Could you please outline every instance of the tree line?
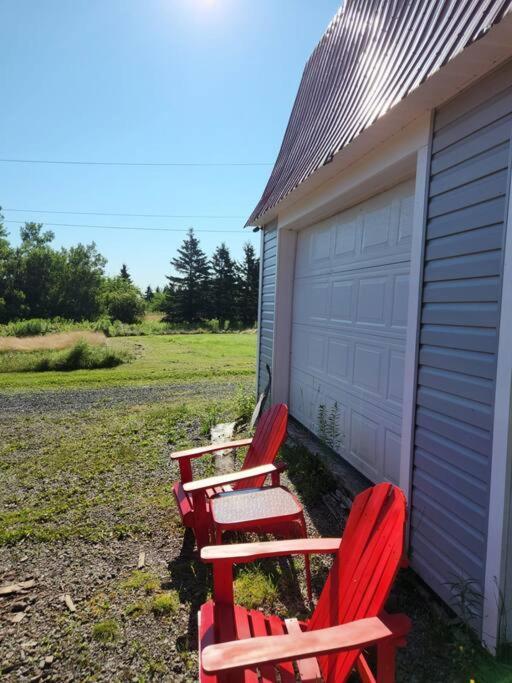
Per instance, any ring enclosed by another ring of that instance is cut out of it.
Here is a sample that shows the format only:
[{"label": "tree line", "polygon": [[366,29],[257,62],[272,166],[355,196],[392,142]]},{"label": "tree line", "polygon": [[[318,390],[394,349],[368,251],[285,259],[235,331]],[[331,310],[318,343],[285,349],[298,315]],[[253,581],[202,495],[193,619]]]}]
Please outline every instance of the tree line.
[{"label": "tree line", "polygon": [[207,319],[217,318],[222,327],[227,321],[244,326],[254,326],[257,316],[259,260],[250,242],[244,245],[242,261],[238,262],[231,257],[228,247],[223,243],[217,247],[210,260],[204,253],[192,229],[188,233],[176,255],[170,262],[174,270],[168,277],[166,286],[153,290],[148,286],[144,294],[135,286],[125,263],[117,276],[108,276],[105,272],[107,261],[99,252],[94,242],[58,249],[53,246],[54,235],[52,231],[45,231],[42,223],[27,222],[20,229],[20,244],[14,247],[10,242],[0,213],[0,323],[33,318],[63,318],[76,321],[95,320],[102,316],[128,323],[139,321],[147,310],[162,311],[166,320],[178,323],[195,324]]}]

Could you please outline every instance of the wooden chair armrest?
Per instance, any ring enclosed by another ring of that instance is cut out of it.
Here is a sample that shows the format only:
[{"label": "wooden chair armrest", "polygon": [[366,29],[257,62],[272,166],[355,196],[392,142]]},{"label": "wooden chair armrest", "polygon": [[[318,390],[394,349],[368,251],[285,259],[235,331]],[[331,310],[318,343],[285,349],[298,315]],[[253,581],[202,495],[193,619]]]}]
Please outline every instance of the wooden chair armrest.
[{"label": "wooden chair armrest", "polygon": [[319,656],[330,653],[363,648],[375,643],[395,636],[392,630],[378,617],[371,617],[345,624],[296,634],[258,637],[212,645],[205,648],[201,654],[202,667],[206,673],[214,673],[236,669]]},{"label": "wooden chair armrest", "polygon": [[269,475],[277,471],[276,465],[268,464],[252,468],[244,469],[240,471],[232,473],[224,474],[200,480],[185,483],[183,487],[186,493],[191,493],[232,483],[258,476]]},{"label": "wooden chair armrest", "polygon": [[245,563],[264,558],[300,554],[326,554],[338,552],[342,538],[316,538],[302,539],[298,539],[223,545],[204,547],[201,551],[201,559],[207,563],[224,562],[229,561],[234,564]]},{"label": "wooden chair armrest", "polygon": [[253,439],[250,438],[234,441],[207,445],[171,453],[171,459],[176,460],[184,458],[197,458],[207,454],[214,453],[217,451],[233,449],[251,446]]}]

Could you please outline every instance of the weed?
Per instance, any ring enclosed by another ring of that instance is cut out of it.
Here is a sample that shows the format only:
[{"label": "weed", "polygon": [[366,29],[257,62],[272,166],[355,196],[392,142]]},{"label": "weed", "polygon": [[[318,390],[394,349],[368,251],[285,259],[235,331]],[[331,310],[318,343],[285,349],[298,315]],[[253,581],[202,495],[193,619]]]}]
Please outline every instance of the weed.
[{"label": "weed", "polygon": [[319,439],[333,450],[337,451],[341,445],[343,436],[340,431],[338,426],[339,418],[339,410],[337,400],[332,405],[328,412],[324,404],[320,404],[318,410],[317,425]]},{"label": "weed", "polygon": [[220,418],[221,412],[220,407],[218,403],[213,402],[207,406],[201,418],[200,431],[201,436],[209,436],[213,427],[220,422]]},{"label": "weed", "polygon": [[157,615],[163,615],[172,613],[176,613],[179,609],[180,605],[179,597],[177,591],[172,591],[163,593],[156,596],[152,599],[150,606],[152,612]]},{"label": "weed", "polygon": [[254,410],[256,398],[254,391],[247,391],[247,388],[242,385],[239,385],[234,398],[234,413],[238,422],[244,424],[248,424],[252,416]]},{"label": "weed", "polygon": [[146,609],[146,605],[143,601],[139,601],[134,603],[129,604],[125,609],[125,615],[129,617],[136,618],[140,616],[145,613]]},{"label": "weed", "polygon": [[242,570],[234,583],[235,601],[250,609],[269,605],[276,601],[278,594],[277,586],[273,580],[259,568],[251,568]]},{"label": "weed", "polygon": [[461,575],[455,577],[453,581],[447,582],[447,585],[452,595],[452,606],[459,616],[462,624],[468,631],[471,627],[471,625],[477,617],[483,601],[483,594],[478,589],[475,581],[465,576]]},{"label": "weed", "polygon": [[115,620],[111,619],[112,620],[107,620],[94,624],[92,631],[92,635],[95,640],[105,643],[117,640],[120,634],[119,624]]},{"label": "weed", "polygon": [[156,591],[160,588],[160,581],[154,573],[146,571],[135,570],[128,578],[121,582],[121,588],[128,590],[143,590],[147,593],[152,593]]}]

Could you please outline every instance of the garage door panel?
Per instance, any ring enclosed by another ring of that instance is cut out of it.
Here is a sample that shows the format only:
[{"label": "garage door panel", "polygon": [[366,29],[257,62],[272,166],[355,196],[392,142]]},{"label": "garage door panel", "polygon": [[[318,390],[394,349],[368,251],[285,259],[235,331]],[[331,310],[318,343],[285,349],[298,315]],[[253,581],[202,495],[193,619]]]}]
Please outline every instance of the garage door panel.
[{"label": "garage door panel", "polygon": [[364,203],[303,230],[299,233],[296,266],[297,277],[304,275],[308,276],[321,270],[334,271],[348,267],[370,267],[391,261],[409,260],[411,244],[414,182],[409,181]]},{"label": "garage door panel", "polygon": [[379,465],[380,453],[379,454],[381,440],[379,437],[380,426],[378,422],[363,413],[356,410],[351,410],[349,453],[351,462],[370,479],[374,481],[378,479],[380,469]]},{"label": "garage door panel", "polygon": [[389,349],[389,357],[387,383],[387,400],[395,404],[397,409],[401,411],[404,378],[405,356],[405,352],[397,349]]},{"label": "garage door panel", "polygon": [[390,333],[401,338],[405,336],[408,299],[409,263],[401,263],[354,271],[346,275],[318,276],[296,278],[293,311],[294,323],[329,326],[355,326],[363,334],[367,333],[372,334],[377,330]]},{"label": "garage door panel", "polygon": [[386,324],[386,305],[389,295],[386,277],[381,276],[379,277],[365,277],[360,279],[358,283],[358,289],[356,319],[355,323],[365,323],[374,326],[379,326],[384,328]]},{"label": "garage door panel", "polygon": [[393,282],[393,297],[391,317],[391,326],[394,328],[401,328],[405,331],[407,324],[409,286],[409,273],[395,276]]},{"label": "garage door panel", "polygon": [[399,478],[401,419],[409,286],[409,267],[412,227],[414,183],[410,181],[299,233],[297,251],[293,313],[290,400],[291,413],[321,438],[327,416],[334,431],[340,435],[339,442],[331,446],[371,480],[385,479],[397,483]]},{"label": "garage door panel", "polygon": [[354,346],[354,363],[353,384],[364,391],[372,393],[378,398],[383,398],[383,373],[386,361],[384,357],[386,353],[386,349],[375,345],[362,344],[356,342]]},{"label": "garage door panel", "polygon": [[403,380],[404,352],[399,344],[388,339],[364,342],[356,335],[335,335],[323,334],[317,329],[294,326],[292,340],[292,368],[310,376],[323,386],[337,388],[345,394],[350,394],[356,402],[369,402],[384,409],[397,418],[401,416],[402,407],[401,403]]},{"label": "garage door panel", "polygon": [[327,347],[327,372],[329,376],[336,380],[343,382],[350,382],[352,375],[352,362],[353,354],[352,347],[348,340],[328,338]]}]

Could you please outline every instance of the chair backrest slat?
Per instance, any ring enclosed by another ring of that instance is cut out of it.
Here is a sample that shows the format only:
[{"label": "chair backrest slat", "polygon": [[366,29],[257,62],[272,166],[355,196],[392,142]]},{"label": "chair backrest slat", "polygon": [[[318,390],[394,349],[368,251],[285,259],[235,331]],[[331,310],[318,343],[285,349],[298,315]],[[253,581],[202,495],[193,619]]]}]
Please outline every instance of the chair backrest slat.
[{"label": "chair backrest slat", "polygon": [[[280,448],[286,437],[287,432],[288,412],[288,408],[286,404],[276,404],[263,413],[258,422],[252,443],[248,450],[243,464],[242,469],[247,469],[266,464],[271,464],[275,459]],[[247,488],[260,487],[264,484],[265,477],[260,476],[251,478],[235,485],[236,489]]]},{"label": "chair backrest slat", "polygon": [[[378,616],[382,611],[399,568],[404,551],[406,512],[405,496],[400,489],[384,482],[365,491],[354,500],[340,547],[315,610],[308,627],[313,630],[350,622],[367,617]],[[359,655],[359,650],[318,658],[324,680],[329,683],[340,683],[347,679]]]}]

